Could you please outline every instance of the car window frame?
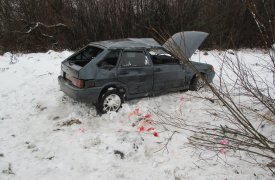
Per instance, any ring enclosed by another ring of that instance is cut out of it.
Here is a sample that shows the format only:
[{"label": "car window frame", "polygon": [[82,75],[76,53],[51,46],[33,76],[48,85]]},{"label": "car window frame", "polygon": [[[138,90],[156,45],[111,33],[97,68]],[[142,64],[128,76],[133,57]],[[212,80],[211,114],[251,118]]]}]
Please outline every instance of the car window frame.
[{"label": "car window frame", "polygon": [[[138,68],[151,67],[153,65],[149,54],[145,51],[147,50],[141,49],[125,49],[127,50],[122,50],[120,55],[120,59],[119,66],[121,68]],[[149,64],[150,65],[138,66],[124,66],[122,65],[123,61],[122,63],[123,59],[122,58],[125,52],[143,52],[145,56],[146,57],[147,57]]]},{"label": "car window frame", "polygon": [[[67,58],[67,60],[72,61],[86,61],[90,60],[90,61],[94,59],[100,55],[104,50],[102,47],[100,47],[92,45],[88,45],[84,47],[77,51]],[[97,48],[102,52],[100,52],[94,57],[90,59],[84,59],[86,60],[80,59],[82,60],[78,59],[72,58],[75,57],[80,54],[84,52],[87,48],[90,48],[88,47]]]},{"label": "car window frame", "polygon": [[102,58],[99,62],[96,63],[96,66],[100,69],[104,69],[104,68],[99,66],[100,62],[101,64],[109,54],[110,53],[112,52],[110,51],[119,51],[119,54],[116,65],[113,67],[116,68],[119,66],[122,54],[123,53],[121,49],[108,49],[108,53],[103,57]]}]

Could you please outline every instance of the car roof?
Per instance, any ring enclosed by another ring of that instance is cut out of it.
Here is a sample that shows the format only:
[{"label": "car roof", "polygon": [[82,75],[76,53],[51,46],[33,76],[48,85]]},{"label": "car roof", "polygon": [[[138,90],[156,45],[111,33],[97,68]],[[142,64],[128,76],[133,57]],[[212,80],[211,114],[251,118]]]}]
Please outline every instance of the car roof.
[{"label": "car roof", "polygon": [[162,47],[159,43],[152,38],[128,38],[124,39],[120,39],[110,40],[96,42],[92,42],[88,45],[94,45],[102,47],[108,49],[140,49],[158,47]]}]

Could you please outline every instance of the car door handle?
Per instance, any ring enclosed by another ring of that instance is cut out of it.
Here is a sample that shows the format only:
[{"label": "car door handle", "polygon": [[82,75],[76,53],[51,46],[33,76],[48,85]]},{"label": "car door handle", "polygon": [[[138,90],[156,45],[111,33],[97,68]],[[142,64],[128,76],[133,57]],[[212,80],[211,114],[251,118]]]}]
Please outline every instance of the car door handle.
[{"label": "car door handle", "polygon": [[157,68],[153,71],[156,72],[160,72],[162,70],[159,68]]}]

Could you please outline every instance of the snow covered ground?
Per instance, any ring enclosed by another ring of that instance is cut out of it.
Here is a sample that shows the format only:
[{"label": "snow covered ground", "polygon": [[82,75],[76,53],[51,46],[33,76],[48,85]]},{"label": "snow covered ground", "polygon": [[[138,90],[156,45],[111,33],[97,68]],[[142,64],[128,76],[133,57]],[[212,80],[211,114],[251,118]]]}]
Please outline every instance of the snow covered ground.
[{"label": "snow covered ground", "polygon": [[[161,109],[166,112],[188,119],[197,124],[209,123],[224,124],[222,120],[213,119],[204,109],[209,108],[216,108],[215,104],[203,99],[193,97],[200,95],[211,96],[210,92],[203,90],[197,93],[188,91],[168,94],[156,97],[138,99],[126,102],[118,113],[114,113],[98,116],[93,106],[86,105],[72,100],[59,90],[57,79],[60,72],[60,62],[70,55],[69,51],[59,52],[50,51],[46,53],[26,54],[16,54],[13,58],[11,53],[5,53],[0,59],[0,180],[11,179],[25,180],[46,179],[146,179],[168,180],[173,179],[272,179],[271,173],[257,165],[238,160],[249,158],[244,154],[239,154],[235,156],[233,152],[213,156],[213,152],[199,151],[190,146],[187,139],[191,134],[190,132],[176,133],[168,145],[168,151],[165,149],[161,150],[172,132],[163,131],[163,127],[156,125],[147,125],[143,132],[142,125],[138,123],[138,119],[145,116],[154,120],[156,115],[151,112]],[[191,59],[212,64],[218,72],[219,66],[215,57],[219,56],[219,51],[210,51],[207,56],[204,52],[197,52]],[[255,63],[262,58],[267,58],[267,55],[259,51],[245,50],[239,54]]]}]

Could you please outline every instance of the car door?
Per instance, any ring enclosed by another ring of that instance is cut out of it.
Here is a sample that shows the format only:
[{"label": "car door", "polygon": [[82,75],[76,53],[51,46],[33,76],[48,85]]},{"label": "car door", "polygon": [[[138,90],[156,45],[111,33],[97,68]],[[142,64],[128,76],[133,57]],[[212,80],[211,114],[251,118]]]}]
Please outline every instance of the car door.
[{"label": "car door", "polygon": [[144,50],[124,50],[120,60],[120,64],[117,70],[118,80],[123,83],[127,85],[128,91],[128,93],[132,95],[135,94],[148,93],[152,91],[153,87],[153,67],[151,62]]},{"label": "car door", "polygon": [[149,52],[154,68],[154,85],[153,89],[156,93],[157,91],[170,90],[180,88],[185,88],[186,85],[185,80],[185,66],[181,64],[180,64],[179,60],[173,57],[173,56],[163,49],[150,49]]}]

